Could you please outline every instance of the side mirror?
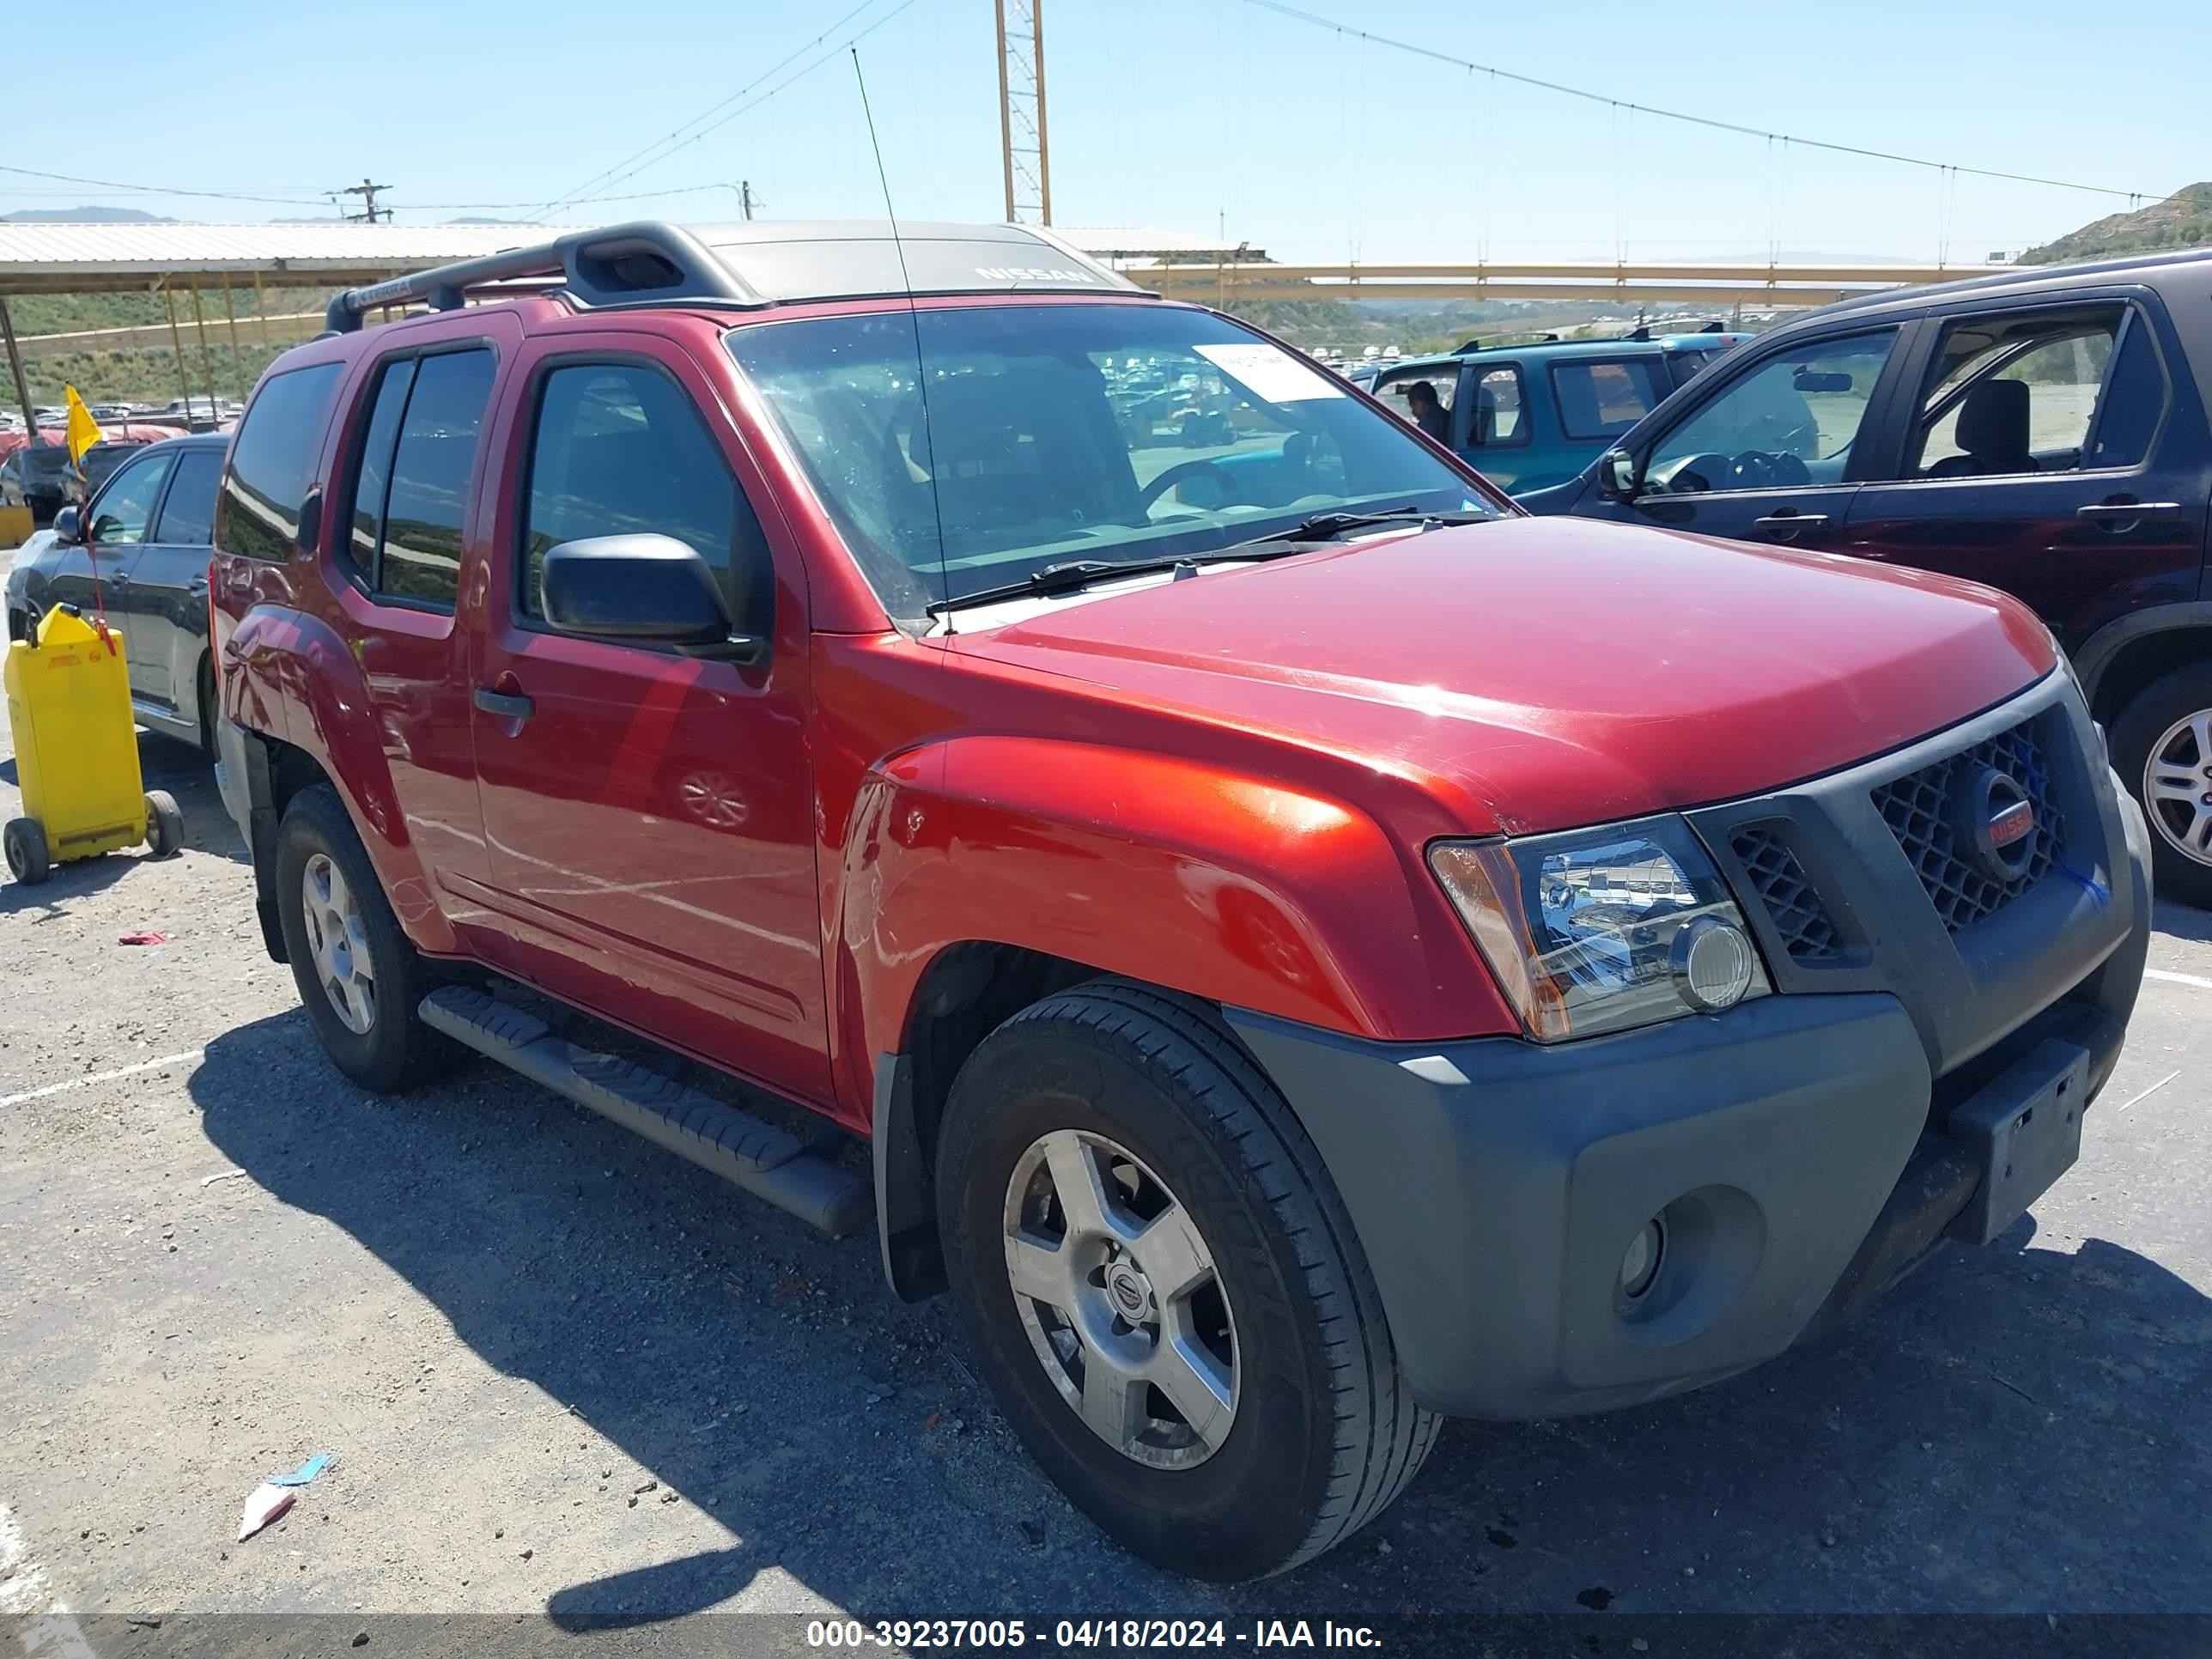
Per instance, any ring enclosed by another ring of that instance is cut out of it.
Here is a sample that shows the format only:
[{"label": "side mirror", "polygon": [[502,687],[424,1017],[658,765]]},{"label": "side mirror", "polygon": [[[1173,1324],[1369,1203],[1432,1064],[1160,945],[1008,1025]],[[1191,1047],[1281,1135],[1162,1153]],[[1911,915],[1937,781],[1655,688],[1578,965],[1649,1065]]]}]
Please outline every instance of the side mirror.
[{"label": "side mirror", "polygon": [[1604,453],[1597,465],[1597,484],[1601,494],[1610,499],[1626,501],[1634,500],[1640,490],[1639,468],[1635,456],[1626,449],[1616,448]]},{"label": "side mirror", "polygon": [[766,653],[764,636],[736,631],[718,582],[704,559],[684,542],[665,535],[641,533],[581,538],[556,544],[544,555],[541,580],[543,611],[548,623],[568,633],[605,640],[675,647],[690,653],[744,661],[758,661]]},{"label": "side mirror", "polygon": [[298,514],[296,542],[299,549],[312,557],[319,550],[322,526],[323,491],[318,487],[310,490],[302,501]]},{"label": "side mirror", "polygon": [[82,516],[79,506],[70,505],[62,507],[56,514],[51,525],[57,542],[64,545],[82,544],[83,538],[81,522]]}]

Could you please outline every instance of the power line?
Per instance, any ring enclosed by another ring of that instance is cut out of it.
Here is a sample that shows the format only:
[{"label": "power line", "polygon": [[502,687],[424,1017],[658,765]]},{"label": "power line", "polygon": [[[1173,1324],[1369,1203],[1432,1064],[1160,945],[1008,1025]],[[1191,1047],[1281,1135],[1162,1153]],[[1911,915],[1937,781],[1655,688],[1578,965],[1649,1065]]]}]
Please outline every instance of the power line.
[{"label": "power line", "polygon": [[[620,171],[665,146],[680,147],[687,132],[746,95],[799,57],[820,46],[823,40],[878,0],[862,0],[860,3],[738,90],[653,142],[614,164],[569,191],[538,205],[538,210],[550,212],[574,203],[587,191],[617,181]],[[665,155],[644,162],[648,167]]]},{"label": "power line", "polygon": [[2168,192],[2131,191],[1997,170],[1950,164],[1874,149],[1807,138],[1715,118],[1656,107],[1466,59],[1437,50],[1370,32],[1273,0],[1243,0],[1244,3],[1335,33],[1475,73],[1637,113],[1811,149],[1816,149],[1921,167],[1955,175],[1961,174],[2127,198],[2132,201],[2164,200]]},{"label": "power line", "polygon": [[147,185],[43,171],[0,164],[0,173],[134,193],[251,202],[254,204],[325,208],[328,203],[318,198],[264,195],[228,191],[216,191]]}]

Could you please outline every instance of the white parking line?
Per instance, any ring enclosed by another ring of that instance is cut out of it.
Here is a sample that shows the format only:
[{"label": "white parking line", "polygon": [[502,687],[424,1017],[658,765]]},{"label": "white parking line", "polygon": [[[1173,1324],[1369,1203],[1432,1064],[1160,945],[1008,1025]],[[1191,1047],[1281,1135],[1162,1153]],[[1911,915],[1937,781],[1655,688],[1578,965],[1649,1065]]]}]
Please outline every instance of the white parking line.
[{"label": "white parking line", "polygon": [[0,1617],[23,1620],[16,1632],[21,1651],[31,1659],[98,1659],[76,1622],[56,1601],[44,1570],[29,1558],[22,1533],[9,1507],[0,1504]]},{"label": "white parking line", "polygon": [[82,1087],[90,1086],[203,1058],[204,1049],[193,1049],[118,1069],[88,1074],[0,1098],[0,1108],[9,1107]]},{"label": "white parking line", "polygon": [[2212,990],[2212,977],[2209,977],[2154,969],[2145,969],[2145,978],[2180,984],[2201,989]]}]

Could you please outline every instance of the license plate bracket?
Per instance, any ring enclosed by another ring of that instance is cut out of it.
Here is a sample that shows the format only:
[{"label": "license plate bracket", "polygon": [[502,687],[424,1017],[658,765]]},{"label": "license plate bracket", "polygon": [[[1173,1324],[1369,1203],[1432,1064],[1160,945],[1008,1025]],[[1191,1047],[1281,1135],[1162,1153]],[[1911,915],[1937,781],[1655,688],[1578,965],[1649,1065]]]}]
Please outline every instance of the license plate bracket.
[{"label": "license plate bracket", "polygon": [[1948,1133],[1973,1150],[1981,1164],[1981,1183],[1949,1229],[1953,1236],[1974,1243],[1987,1243],[2006,1230],[2079,1158],[2083,1111],[2088,1093],[2089,1052],[2075,1044],[2045,1038],[1953,1111]]}]

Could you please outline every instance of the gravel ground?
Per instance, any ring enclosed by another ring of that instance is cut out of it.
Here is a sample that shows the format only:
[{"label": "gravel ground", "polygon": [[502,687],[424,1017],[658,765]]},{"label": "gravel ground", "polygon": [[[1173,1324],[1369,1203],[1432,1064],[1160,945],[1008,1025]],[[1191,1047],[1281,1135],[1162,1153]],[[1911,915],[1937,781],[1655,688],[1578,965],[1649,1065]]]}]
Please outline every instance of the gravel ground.
[{"label": "gravel ground", "polygon": [[[1287,1579],[1234,1591],[1197,1587],[1135,1564],[1095,1533],[1030,1468],[968,1371],[942,1306],[901,1309],[882,1291],[872,1241],[828,1242],[617,1128],[483,1065],[408,1099],[364,1096],[322,1061],[285,971],[262,956],[241,848],[195,755],[144,738],[147,779],[179,794],[191,846],[163,866],[118,854],[0,899],[0,1613],[404,1613],[659,1619],[702,1609],[850,1613],[866,1619],[1018,1612],[1249,1619],[1373,1613],[2212,1611],[2212,1211],[2206,1109],[2212,1051],[2212,917],[2166,907],[2135,1031],[2074,1172],[1995,1247],[1948,1253],[1840,1338],[1689,1398],[1609,1416],[1528,1425],[1452,1425],[1408,1497],[1345,1548]],[[325,1449],[337,1458],[286,1518],[246,1544],[233,1542],[240,1502],[262,1477]],[[13,759],[0,762],[0,812],[15,811]],[[117,943],[142,927],[169,935],[155,948]]]}]

